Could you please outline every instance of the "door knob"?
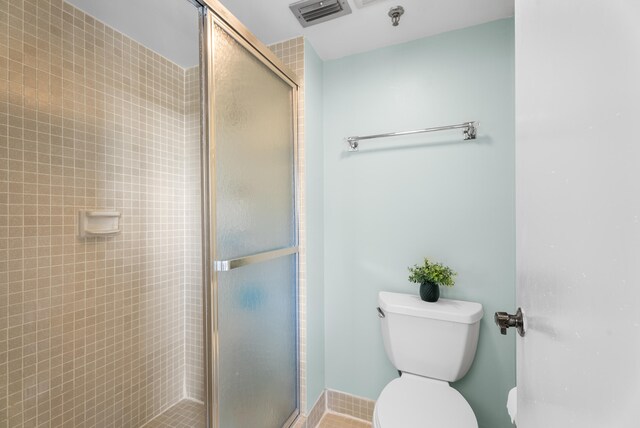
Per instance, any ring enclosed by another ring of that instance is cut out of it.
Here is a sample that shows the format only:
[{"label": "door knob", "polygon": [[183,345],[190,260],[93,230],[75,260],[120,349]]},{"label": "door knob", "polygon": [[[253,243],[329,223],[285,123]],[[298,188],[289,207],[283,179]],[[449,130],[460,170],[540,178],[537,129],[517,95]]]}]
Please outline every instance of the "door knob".
[{"label": "door knob", "polygon": [[516,314],[512,315],[505,312],[496,312],[494,316],[494,320],[496,324],[500,329],[501,334],[506,335],[508,328],[515,327],[522,338],[525,334],[524,323],[523,318],[523,314],[521,308],[517,308]]}]

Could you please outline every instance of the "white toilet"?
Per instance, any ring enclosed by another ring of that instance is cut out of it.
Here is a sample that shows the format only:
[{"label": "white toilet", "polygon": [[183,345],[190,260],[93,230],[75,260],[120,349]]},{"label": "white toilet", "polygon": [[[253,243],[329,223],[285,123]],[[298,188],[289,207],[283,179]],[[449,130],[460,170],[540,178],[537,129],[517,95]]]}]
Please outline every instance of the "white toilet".
[{"label": "white toilet", "polygon": [[373,428],[478,428],[477,420],[469,404],[459,392],[449,386],[449,382],[461,379],[468,371],[473,361],[477,346],[480,321],[483,315],[482,305],[478,303],[445,299],[432,303],[423,302],[419,296],[397,293],[379,292],[379,313],[385,350],[393,365],[402,372],[401,377],[393,380],[382,391],[375,405]]}]

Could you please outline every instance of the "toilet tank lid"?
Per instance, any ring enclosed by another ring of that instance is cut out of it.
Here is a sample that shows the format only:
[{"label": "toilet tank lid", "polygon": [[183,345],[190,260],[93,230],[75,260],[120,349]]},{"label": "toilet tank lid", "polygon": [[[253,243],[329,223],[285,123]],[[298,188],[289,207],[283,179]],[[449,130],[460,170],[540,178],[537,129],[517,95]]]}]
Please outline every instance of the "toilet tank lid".
[{"label": "toilet tank lid", "polygon": [[434,303],[422,301],[420,297],[416,295],[412,295],[401,293],[379,292],[379,304],[381,309],[385,312],[432,319],[468,324],[472,324],[477,322],[483,317],[483,309],[481,303],[447,299],[440,299]]}]

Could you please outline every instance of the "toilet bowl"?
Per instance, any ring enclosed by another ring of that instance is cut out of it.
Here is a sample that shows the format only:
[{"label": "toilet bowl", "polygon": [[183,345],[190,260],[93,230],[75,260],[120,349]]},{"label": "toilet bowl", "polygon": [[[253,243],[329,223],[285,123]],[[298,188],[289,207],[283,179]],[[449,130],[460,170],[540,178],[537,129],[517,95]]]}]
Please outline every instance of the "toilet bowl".
[{"label": "toilet bowl", "polygon": [[380,292],[379,297],[379,313],[385,350],[392,363],[403,374],[385,386],[376,402],[374,413],[373,428],[478,428],[477,420],[471,407],[462,395],[448,384],[461,378],[468,372],[474,359],[477,346],[480,321],[483,315],[482,307],[479,303],[442,299],[434,303],[423,302],[418,296],[396,293]]},{"label": "toilet bowl", "polygon": [[405,374],[390,382],[383,390],[378,399],[374,411],[373,428],[478,428],[477,422],[473,411],[468,403],[460,393],[444,382],[409,374]]}]

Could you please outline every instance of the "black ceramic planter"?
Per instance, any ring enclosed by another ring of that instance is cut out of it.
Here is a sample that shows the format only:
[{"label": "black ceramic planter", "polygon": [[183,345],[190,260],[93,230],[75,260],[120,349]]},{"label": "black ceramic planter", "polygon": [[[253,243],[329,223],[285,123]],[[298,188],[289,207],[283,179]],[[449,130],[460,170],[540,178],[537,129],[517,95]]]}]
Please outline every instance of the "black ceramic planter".
[{"label": "black ceramic planter", "polygon": [[437,284],[430,282],[425,282],[420,285],[420,295],[422,300],[428,302],[437,302],[440,296],[439,286]]}]

